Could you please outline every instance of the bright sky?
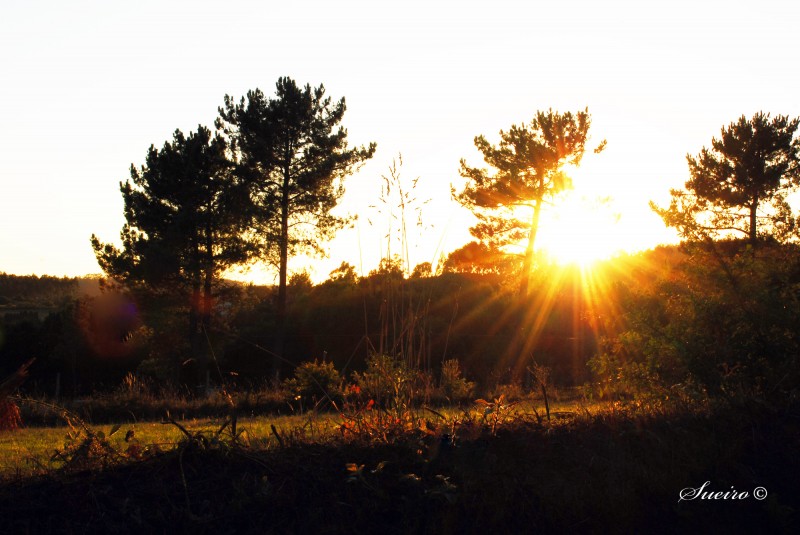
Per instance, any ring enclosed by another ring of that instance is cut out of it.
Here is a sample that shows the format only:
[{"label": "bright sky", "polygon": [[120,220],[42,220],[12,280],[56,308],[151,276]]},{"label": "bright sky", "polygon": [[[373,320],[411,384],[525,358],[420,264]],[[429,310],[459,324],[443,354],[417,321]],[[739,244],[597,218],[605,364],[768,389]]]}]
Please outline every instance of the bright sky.
[{"label": "bright sky", "polygon": [[[318,281],[345,259],[366,273],[386,254],[388,221],[367,206],[375,204],[392,159],[402,152],[404,178],[419,178],[418,197],[433,199],[423,207],[424,234],[411,227],[409,244],[410,264],[432,261],[467,242],[471,218],[450,199],[450,183],[460,186],[459,158],[481,164],[472,140],[481,133],[497,143],[499,130],[530,120],[538,108],[572,112],[589,107],[594,145],[605,137],[609,146],[600,156],[587,155],[567,208],[542,220],[542,247],[615,249],[648,247],[673,237],[646,205],[650,199],[666,204],[670,187],[680,187],[687,178],[686,153],[696,154],[730,121],[759,111],[800,116],[800,74],[796,58],[800,5],[793,1],[725,2],[559,1],[315,1],[277,3],[260,1],[140,1],[134,2],[5,0],[0,27],[0,271],[19,274],[79,275],[99,272],[88,239],[94,232],[104,241],[116,241],[124,221],[118,183],[129,178],[129,164],[142,165],[150,144],[161,146],[177,127],[188,133],[200,124],[211,126],[226,93],[237,97],[257,87],[272,95],[276,79],[287,74],[301,84],[324,84],[333,98],[347,97],[345,122],[352,145],[377,141],[379,151],[357,176],[350,177],[342,209],[361,216],[359,224],[330,243],[330,259],[294,262],[294,270],[307,264]],[[612,197],[601,209],[591,208],[597,196]]]}]

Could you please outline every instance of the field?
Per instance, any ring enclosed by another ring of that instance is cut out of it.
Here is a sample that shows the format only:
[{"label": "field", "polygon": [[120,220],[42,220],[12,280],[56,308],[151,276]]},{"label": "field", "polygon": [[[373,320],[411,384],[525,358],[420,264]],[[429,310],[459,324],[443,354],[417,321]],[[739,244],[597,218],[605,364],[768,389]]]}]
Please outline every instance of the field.
[{"label": "field", "polygon": [[[63,452],[68,451],[86,437],[88,431],[102,438],[115,452],[123,452],[129,447],[132,437],[135,444],[163,451],[174,450],[188,435],[230,437],[230,417],[197,417],[175,421],[149,421],[90,425],[73,415],[59,420],[54,426],[35,425],[0,434],[0,477],[30,476],[60,467],[63,463]],[[346,421],[341,414],[333,412],[312,412],[302,414],[237,417],[237,434],[239,440],[256,449],[269,449],[281,445],[278,435],[285,441],[309,443],[327,442],[342,436],[342,424]],[[429,423],[431,419],[439,423],[446,421],[455,422],[463,418],[479,421],[485,408],[478,406],[465,408],[445,407],[408,411],[407,419]],[[563,420],[581,412],[596,412],[602,409],[602,404],[589,405],[570,400],[552,402],[553,419]],[[542,403],[531,400],[510,405],[502,419],[525,418],[526,414],[535,419],[534,413],[544,417],[546,409]],[[222,433],[216,433],[227,423]]]},{"label": "field", "polygon": [[[378,410],[285,417],[262,416],[237,420],[236,429],[225,419],[123,425],[112,435],[112,425],[23,429],[2,435],[3,482],[0,488],[0,521],[12,532],[52,533],[56,532],[329,533],[481,533],[681,531],[790,532],[798,525],[796,482],[800,474],[798,412],[760,407],[711,406],[681,411],[609,404],[585,405],[569,402],[552,407],[549,422],[542,406],[519,404],[474,405],[463,409]],[[731,498],[680,500],[681,490],[701,487],[708,480],[707,490],[734,492]],[[769,494],[763,501],[752,497],[755,487],[764,487]],[[54,449],[61,451],[60,460],[50,462]]]}]

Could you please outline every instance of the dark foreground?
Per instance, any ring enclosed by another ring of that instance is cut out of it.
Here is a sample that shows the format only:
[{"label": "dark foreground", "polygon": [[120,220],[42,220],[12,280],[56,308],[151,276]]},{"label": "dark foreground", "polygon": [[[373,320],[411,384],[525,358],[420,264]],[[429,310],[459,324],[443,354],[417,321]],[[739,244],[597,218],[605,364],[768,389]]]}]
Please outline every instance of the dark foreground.
[{"label": "dark foreground", "polygon": [[[442,436],[410,437],[383,446],[349,443],[297,445],[263,452],[228,444],[204,447],[201,442],[188,442],[175,451],[143,461],[79,472],[55,472],[45,476],[0,484],[0,531],[11,533],[470,533],[613,532],[670,533],[681,532],[796,533],[800,525],[800,428],[797,408],[777,410],[751,406],[718,410],[713,414],[663,417],[607,415],[551,426],[521,421],[496,429],[457,429],[455,445]],[[699,488],[708,481],[705,491],[728,492],[728,498],[679,500],[681,489]],[[763,501],[752,496],[758,486],[768,491]]]}]

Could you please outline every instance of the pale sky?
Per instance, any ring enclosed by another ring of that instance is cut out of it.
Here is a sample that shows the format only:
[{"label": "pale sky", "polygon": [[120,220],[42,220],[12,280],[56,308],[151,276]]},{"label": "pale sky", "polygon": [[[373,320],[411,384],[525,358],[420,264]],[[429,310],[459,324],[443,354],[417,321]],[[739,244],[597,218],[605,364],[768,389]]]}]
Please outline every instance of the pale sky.
[{"label": "pale sky", "polygon": [[[279,76],[290,76],[300,84],[325,85],[330,96],[348,100],[344,123],[352,145],[377,141],[379,151],[358,175],[349,178],[342,210],[360,215],[358,227],[341,233],[329,247],[329,260],[295,260],[292,269],[308,267],[318,281],[346,259],[366,274],[386,253],[387,220],[372,209],[393,157],[403,154],[403,178],[419,178],[418,197],[433,199],[423,207],[424,234],[410,228],[410,263],[431,261],[469,241],[470,216],[450,199],[450,184],[460,185],[459,158],[481,165],[472,140],[480,134],[497,143],[499,130],[530,120],[537,110],[577,111],[589,107],[593,145],[607,138],[607,151],[584,160],[569,207],[542,220],[541,247],[639,248],[674,238],[647,206],[649,199],[666,204],[670,187],[680,187],[687,178],[686,153],[695,154],[732,121],[759,111],[800,116],[800,71],[797,60],[800,8],[796,2],[601,1],[356,1],[254,2],[160,1],[114,2],[4,0],[0,22],[0,271],[19,274],[81,275],[100,272],[88,240],[94,232],[104,241],[116,241],[124,220],[118,183],[129,178],[129,164],[142,165],[149,145],[161,146],[177,127],[188,133],[200,124],[211,126],[226,93],[238,97],[257,86],[270,95]],[[612,199],[602,210],[586,209],[599,194]],[[266,283],[273,279],[254,270],[251,275]]]}]

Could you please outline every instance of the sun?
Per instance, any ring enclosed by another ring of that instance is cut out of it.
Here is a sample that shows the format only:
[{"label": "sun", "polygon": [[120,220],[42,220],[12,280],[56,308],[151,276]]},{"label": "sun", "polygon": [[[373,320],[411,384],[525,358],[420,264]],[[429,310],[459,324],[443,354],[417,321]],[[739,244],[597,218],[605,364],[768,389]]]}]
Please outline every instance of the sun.
[{"label": "sun", "polygon": [[562,193],[544,207],[538,228],[535,249],[547,259],[561,265],[576,265],[586,269],[597,263],[614,258],[621,254],[631,254],[651,248],[662,243],[676,243],[676,236],[650,208],[647,202],[641,200],[643,188],[648,186],[638,178],[638,173],[619,173],[621,155],[613,159],[606,156],[615,156],[611,150],[597,155],[591,154],[577,167],[571,166],[564,171],[573,179],[573,188]]},{"label": "sun", "polygon": [[616,211],[612,198],[588,195],[572,191],[542,214],[540,229],[540,236],[538,248],[546,257],[562,265],[576,265],[587,267],[596,262],[607,259],[627,249],[630,244],[625,242],[624,235],[620,228],[620,214]]}]

